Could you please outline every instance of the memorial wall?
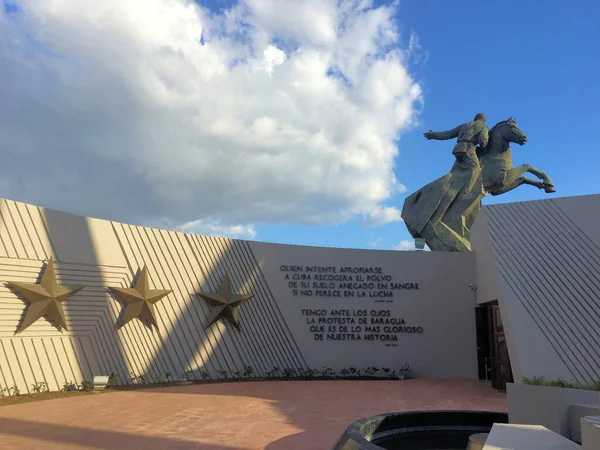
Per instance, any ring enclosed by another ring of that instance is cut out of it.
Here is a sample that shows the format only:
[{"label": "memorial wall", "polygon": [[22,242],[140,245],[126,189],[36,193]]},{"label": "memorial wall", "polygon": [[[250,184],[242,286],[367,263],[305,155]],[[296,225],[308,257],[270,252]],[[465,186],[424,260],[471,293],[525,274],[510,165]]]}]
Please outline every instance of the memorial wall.
[{"label": "memorial wall", "polygon": [[147,379],[163,377],[221,378],[243,373],[259,376],[283,374],[284,370],[330,367],[338,373],[344,369],[374,367],[396,370],[408,362],[415,377],[442,377],[477,378],[474,306],[475,257],[474,253],[412,252],[323,248],[253,242],[180,233],[82,217],[7,200],[0,200],[0,386],[18,386],[22,393],[30,391],[33,384],[45,381],[52,390],[60,389],[64,383],[114,373],[125,383],[144,375]]},{"label": "memorial wall", "polygon": [[475,299],[469,285],[474,283],[474,255],[470,253],[415,252],[343,249],[272,244],[252,242],[250,247],[304,358],[311,367],[331,366],[337,368],[353,366],[399,367],[407,360],[413,371],[421,376],[475,378],[477,374],[474,307]]}]

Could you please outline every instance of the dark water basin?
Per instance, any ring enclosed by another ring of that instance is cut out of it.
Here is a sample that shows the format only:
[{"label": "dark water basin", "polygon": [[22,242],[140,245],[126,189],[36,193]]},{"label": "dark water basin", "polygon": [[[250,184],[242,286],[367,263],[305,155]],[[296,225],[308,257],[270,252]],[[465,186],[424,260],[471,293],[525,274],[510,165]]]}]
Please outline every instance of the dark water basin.
[{"label": "dark water basin", "polygon": [[473,434],[489,432],[494,423],[508,423],[508,414],[504,413],[484,411],[420,411],[416,412],[389,413],[362,419],[350,425],[331,450],[463,450],[467,447],[469,436]]}]

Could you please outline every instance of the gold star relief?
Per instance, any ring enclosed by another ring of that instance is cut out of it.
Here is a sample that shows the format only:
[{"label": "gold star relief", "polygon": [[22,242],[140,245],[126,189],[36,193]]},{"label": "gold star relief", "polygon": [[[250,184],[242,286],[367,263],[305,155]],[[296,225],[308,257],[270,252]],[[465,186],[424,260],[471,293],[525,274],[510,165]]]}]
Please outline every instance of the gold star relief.
[{"label": "gold star relief", "polygon": [[136,317],[140,316],[158,328],[154,306],[157,302],[173,291],[169,290],[153,290],[149,289],[148,275],[146,266],[144,266],[135,284],[132,288],[122,288],[112,287],[108,288],[125,304],[125,309],[118,328],[120,328],[132,320]]},{"label": "gold star relief", "polygon": [[22,323],[17,331],[19,333],[24,330],[40,318],[46,315],[57,325],[67,330],[67,325],[62,303],[75,293],[84,287],[57,285],[53,259],[50,258],[43,273],[40,283],[8,282],[8,286],[13,288],[17,291],[30,303]]},{"label": "gold star relief", "polygon": [[231,287],[228,274],[226,273],[223,279],[218,293],[207,293],[201,292],[197,294],[207,302],[211,307],[211,311],[205,329],[207,329],[221,318],[225,318],[236,328],[241,331],[238,318],[238,312],[237,308],[242,304],[252,298],[254,295],[240,294],[232,294]]}]

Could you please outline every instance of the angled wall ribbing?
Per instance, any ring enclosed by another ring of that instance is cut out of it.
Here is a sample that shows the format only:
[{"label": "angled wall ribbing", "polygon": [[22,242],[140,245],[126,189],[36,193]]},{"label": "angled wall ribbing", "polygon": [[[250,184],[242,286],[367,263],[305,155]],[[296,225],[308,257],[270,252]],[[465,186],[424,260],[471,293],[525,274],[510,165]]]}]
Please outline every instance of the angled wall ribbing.
[{"label": "angled wall ribbing", "polygon": [[[534,321],[570,372],[573,379],[581,381],[594,381],[600,379],[600,277],[598,269],[600,265],[600,246],[578,228],[577,221],[590,219],[584,214],[570,217],[561,209],[559,200],[539,201],[486,206],[485,213],[500,276]],[[595,198],[590,198],[590,207],[594,207]]]},{"label": "angled wall ribbing", "polygon": [[[280,318],[275,315],[275,300],[268,292],[246,244],[234,240],[193,235],[112,223],[127,260],[132,276],[144,263],[148,266],[151,285],[155,288],[173,289],[173,293],[158,304],[162,347],[159,352],[160,358],[169,364],[170,370],[201,369],[216,377],[219,371],[235,372],[249,366],[259,375],[277,368],[305,366],[289,332],[281,326]],[[242,332],[231,330],[221,322],[205,331],[204,326],[210,312],[209,306],[195,294],[200,291],[217,292],[225,272],[229,273],[234,290],[253,293],[253,299],[245,304],[242,319]]]},{"label": "angled wall ribbing", "polygon": [[[51,390],[60,389],[65,382],[79,382],[94,375],[116,373],[123,382],[131,382],[132,377],[142,375],[154,379],[170,373],[177,379],[187,369],[198,379],[205,370],[213,379],[228,371],[229,376],[250,366],[258,376],[274,369],[306,367],[305,361],[292,337],[247,243],[228,239],[199,236],[83,218],[6,200],[0,200],[0,389],[16,385],[23,392],[31,392],[35,383],[47,382]],[[69,330],[59,331],[45,319],[40,319],[20,334],[14,335],[27,303],[5,285],[7,281],[37,282],[45,262],[51,255],[56,259],[57,283],[86,287],[66,302],[65,311]],[[110,286],[128,287],[144,264],[148,266],[151,288],[174,290],[157,304],[159,329],[152,329],[137,319],[117,331],[115,325],[123,307],[106,289]],[[240,332],[219,321],[207,330],[203,329],[211,308],[195,293],[200,291],[217,292],[225,271],[229,273],[234,290],[253,293],[254,297],[242,307]],[[79,246],[86,247],[86,255],[78,262]]]}]

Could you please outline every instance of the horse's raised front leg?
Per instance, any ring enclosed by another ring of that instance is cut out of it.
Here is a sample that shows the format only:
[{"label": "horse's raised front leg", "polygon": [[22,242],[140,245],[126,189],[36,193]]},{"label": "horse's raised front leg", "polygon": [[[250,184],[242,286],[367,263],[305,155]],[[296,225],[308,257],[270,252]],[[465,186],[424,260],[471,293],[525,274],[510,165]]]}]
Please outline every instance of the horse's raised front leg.
[{"label": "horse's raised front leg", "polygon": [[528,164],[524,164],[524,165],[520,167],[526,167],[526,171],[534,175],[539,178],[543,181],[543,188],[547,193],[551,193],[556,192],[554,185],[552,181],[548,175],[544,172],[537,169]]},{"label": "horse's raised front leg", "polygon": [[524,184],[535,186],[539,189],[545,188],[545,185],[543,181],[537,181],[521,176],[526,172],[528,172],[528,167],[523,165],[504,172],[504,179],[502,183],[490,189],[489,192],[492,196],[500,195],[508,192]]}]

